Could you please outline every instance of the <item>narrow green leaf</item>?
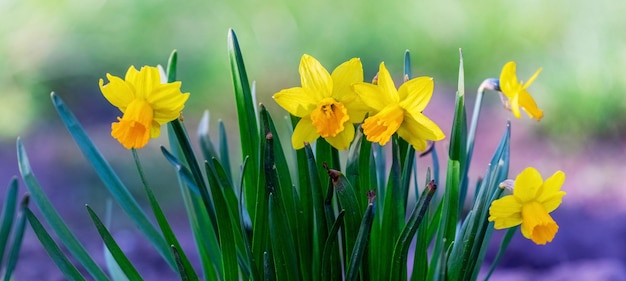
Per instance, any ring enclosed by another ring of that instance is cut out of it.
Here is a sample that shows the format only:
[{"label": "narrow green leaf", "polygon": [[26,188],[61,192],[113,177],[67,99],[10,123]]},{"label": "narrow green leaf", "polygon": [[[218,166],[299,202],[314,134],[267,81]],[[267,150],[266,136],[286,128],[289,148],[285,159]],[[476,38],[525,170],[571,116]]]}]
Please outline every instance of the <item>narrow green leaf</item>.
[{"label": "narrow green leaf", "polygon": [[240,268],[243,279],[250,279],[250,275],[260,279],[260,276],[252,262],[253,258],[251,253],[249,250],[250,246],[244,232],[243,228],[241,213],[240,214],[241,207],[233,188],[230,184],[230,180],[226,174],[224,169],[217,159],[213,158],[212,161],[213,171],[209,171],[208,162],[207,165],[207,173],[214,173],[213,176],[221,189],[228,211],[233,230],[233,239],[235,240]]},{"label": "narrow green leaf", "polygon": [[238,272],[237,253],[235,238],[236,233],[229,211],[227,203],[222,190],[219,186],[219,182],[215,175],[207,165],[205,164],[209,181],[209,186],[215,206],[219,236],[220,247],[222,251],[222,264],[224,275],[224,280],[238,280],[239,276]]},{"label": "narrow green leaf", "polygon": [[143,279],[123,252],[110,233],[106,228],[100,219],[94,211],[87,205],[86,206],[87,210],[101,237],[107,248],[121,269],[129,280],[143,280]]},{"label": "narrow green leaf", "polygon": [[[178,181],[185,208],[201,262],[203,270],[205,276],[205,280],[211,281],[218,280],[218,275],[223,278],[223,273],[220,266],[213,266],[219,264],[221,257],[221,252],[217,239],[216,232],[213,228],[207,213],[204,209],[203,204],[198,191],[192,192],[192,188],[185,184],[185,180],[180,175],[180,170],[178,173]],[[177,158],[181,158],[180,146],[170,123],[167,127],[168,133],[168,138],[173,155]]]},{"label": "narrow green leaf", "polygon": [[218,132],[219,142],[219,158],[226,173],[232,181],[232,176],[230,160],[230,153],[228,144],[228,140],[224,123],[220,118],[218,121],[218,126],[219,134]]},{"label": "narrow green leaf", "polygon": [[281,276],[285,278],[284,280],[301,280],[297,260],[297,255],[294,241],[287,220],[284,208],[281,204],[279,199],[274,197],[277,194],[269,193],[269,203],[268,201],[269,211],[270,235],[275,264],[277,275],[281,280]]},{"label": "narrow green leaf", "polygon": [[510,131],[508,125],[507,128],[495,153],[492,162],[487,171],[481,184],[480,190],[469,214],[461,229],[460,235],[464,243],[459,243],[453,247],[448,267],[448,275],[451,278],[461,279],[476,278],[477,274],[480,269],[493,229],[492,223],[488,223],[488,210],[492,201],[503,191],[497,186],[505,179],[508,172],[509,154],[509,139]]},{"label": "narrow green leaf", "polygon": [[355,190],[360,206],[367,206],[367,191],[376,189],[371,186],[370,180],[371,178],[370,168],[371,152],[371,143],[365,140],[362,130],[358,127],[356,131],[354,139],[349,149],[346,165],[346,176],[349,182],[351,182]]},{"label": "narrow green leaf", "polygon": [[429,206],[430,201],[433,197],[437,187],[434,181],[431,181],[424,190],[411,215],[399,238],[396,242],[394,248],[391,273],[389,280],[406,280],[406,270],[407,256],[412,239],[418,230]]},{"label": "narrow green leaf", "polygon": [[[255,111],[255,106],[246,71],[243,58],[235,32],[231,29],[228,30],[228,51],[236,101],[240,132],[242,153],[243,157],[248,156],[251,163],[256,166],[260,159],[259,152],[260,142],[260,138],[257,119]],[[257,169],[248,169],[245,178],[245,183],[247,187],[244,192],[249,199],[256,198],[256,194],[255,190],[258,185],[259,178]],[[256,217],[256,210],[254,204],[255,200],[246,200],[248,210],[253,210],[249,214],[254,222]]]},{"label": "narrow green leaf", "polygon": [[31,227],[49,255],[57,266],[65,276],[69,280],[76,281],[86,280],[76,268],[69,260],[55,242],[45,229],[41,223],[27,207],[25,210],[25,214]]},{"label": "narrow green leaf", "polygon": [[137,202],[90,139],[72,112],[65,104],[61,98],[53,93],[51,95],[53,103],[60,117],[82,152],[92,166],[115,200],[129,216],[138,228],[166,261],[173,270],[176,270],[176,266],[167,244],[163,238],[149,220]]},{"label": "narrow green leaf", "polygon": [[27,194],[22,200],[20,208],[21,217],[18,221],[14,235],[11,248],[9,254],[4,274],[4,280],[8,281],[12,279],[12,275],[18,261],[26,224],[26,216],[25,212],[28,207],[29,197]]},{"label": "narrow green leaf", "polygon": [[331,279],[333,275],[332,270],[336,267],[332,265],[332,260],[333,253],[339,249],[336,247],[339,239],[338,234],[340,226],[343,226],[344,220],[345,211],[341,210],[338,214],[337,218],[333,224],[330,230],[328,237],[325,242],[322,254],[321,270],[320,271],[321,275],[319,280],[335,280]]},{"label": "narrow green leaf", "polygon": [[209,129],[210,116],[209,111],[205,111],[199,123],[198,128],[198,134],[200,147],[204,157],[205,161],[210,161],[211,159],[221,157],[218,154],[212,141],[210,140]]},{"label": "narrow green leaf", "polygon": [[405,200],[406,192],[401,189],[401,168],[399,147],[397,134],[392,137],[392,162],[387,185],[384,205],[381,212],[382,218],[380,237],[381,240],[379,245],[380,249],[379,254],[379,269],[380,275],[378,278],[388,277],[392,268],[392,262],[394,245],[405,225],[406,209],[404,204]]},{"label": "narrow green leaf", "polygon": [[2,212],[0,230],[0,265],[2,265],[4,254],[9,237],[13,224],[15,216],[16,206],[17,200],[18,182],[16,177],[13,177],[8,187],[4,203],[2,208]]},{"label": "narrow green leaf", "polygon": [[519,227],[515,226],[516,227],[509,228],[503,238],[497,253],[494,259],[484,280],[486,281],[489,280],[507,249],[514,235],[517,231]]},{"label": "narrow green leaf", "polygon": [[195,278],[192,276],[195,276],[195,272],[188,272],[188,268],[184,265],[184,262],[181,257],[180,252],[174,245],[171,245],[171,249],[177,264],[180,276],[182,281],[198,280],[197,275]]},{"label": "narrow green leaf", "polygon": [[136,150],[132,148],[133,157],[143,186],[150,203],[151,208],[163,235],[168,244],[175,246],[177,248],[181,249],[178,254],[187,275],[193,280],[197,280],[198,278],[190,262],[181,247],[179,242],[161,208],[152,190],[149,186],[146,178]]},{"label": "narrow green leaf", "polygon": [[29,162],[25,149],[19,137],[17,140],[17,154],[19,169],[22,176],[23,180],[26,185],[31,197],[42,213],[45,219],[67,248],[80,264],[82,264],[95,280],[109,280],[106,275],[94,261],[67,226],[47,197],[41,188],[39,183],[32,171]]},{"label": "narrow green leaf", "polygon": [[[194,152],[191,146],[188,135],[185,128],[180,120],[177,119],[170,122],[176,137],[180,146],[181,151],[189,167],[190,173],[201,196],[202,200],[214,229],[216,229],[216,211],[211,200],[203,175]],[[183,166],[185,165],[181,162],[180,162]]]},{"label": "narrow green leaf", "polygon": [[[344,241],[345,253],[353,253],[358,233],[361,226],[361,221],[363,217],[362,208],[359,206],[356,194],[353,187],[342,173],[336,170],[325,167],[330,178],[338,199],[340,207],[345,210],[344,229]],[[345,260],[346,264],[350,264],[350,260]]]},{"label": "narrow green leaf", "polygon": [[350,281],[356,280],[358,276],[358,271],[362,261],[367,248],[372,225],[374,218],[374,203],[375,193],[371,191],[368,196],[369,200],[368,205],[363,216],[356,240],[356,243],[354,249],[351,254],[350,262],[348,267],[345,280]]}]

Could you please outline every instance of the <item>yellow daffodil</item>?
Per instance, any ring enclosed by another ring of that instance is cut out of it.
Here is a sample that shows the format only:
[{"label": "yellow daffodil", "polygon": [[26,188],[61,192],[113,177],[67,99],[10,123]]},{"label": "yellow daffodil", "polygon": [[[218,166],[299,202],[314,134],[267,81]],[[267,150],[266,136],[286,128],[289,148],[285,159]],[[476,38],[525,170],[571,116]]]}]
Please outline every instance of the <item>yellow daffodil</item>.
[{"label": "yellow daffodil", "polygon": [[524,237],[531,239],[534,243],[542,245],[552,241],[559,227],[549,214],[557,208],[562,202],[562,198],[566,193],[560,189],[565,179],[565,174],[561,171],[557,171],[545,181],[536,169],[529,167],[520,173],[515,179],[512,194],[493,201],[489,210],[490,215],[488,220],[495,222],[494,229],[501,229],[513,227],[521,224],[521,231]]},{"label": "yellow daffodil", "polygon": [[508,106],[513,113],[518,118],[520,118],[520,106],[530,117],[539,121],[543,115],[543,111],[538,108],[536,103],[530,94],[526,90],[532,83],[541,71],[543,69],[539,68],[525,84],[518,80],[516,74],[516,63],[512,61],[505,64],[501,73],[499,82],[501,91],[508,99]]},{"label": "yellow daffodil", "polygon": [[352,124],[361,122],[368,110],[360,101],[358,97],[351,88],[352,84],[363,81],[363,71],[360,59],[354,58],[338,66],[331,74],[313,57],[305,54],[301,59],[299,69],[302,87],[297,87],[281,90],[272,97],[277,103],[291,114],[301,118],[294,130],[292,138],[292,146],[296,149],[304,148],[304,142],[312,142],[321,136],[334,147],[340,150],[347,149],[354,136],[355,131]]},{"label": "yellow daffodil", "polygon": [[370,116],[364,122],[362,127],[368,141],[385,145],[395,132],[413,146],[416,150],[421,151],[427,149],[427,140],[437,141],[446,138],[439,126],[422,113],[429,102],[433,92],[434,84],[431,77],[420,77],[412,79],[402,84],[397,91],[390,74],[382,62],[379,69],[377,85],[366,83],[355,84],[354,89],[364,103],[372,109]]},{"label": "yellow daffodil", "polygon": [[118,122],[113,123],[111,135],[121,143],[126,149],[141,148],[147,144],[150,138],[157,138],[160,133],[160,126],[179,117],[189,96],[189,93],[181,93],[180,88],[182,82],[162,83],[160,73],[156,67],[144,66],[138,71],[132,65],[128,70],[124,80],[119,77],[107,74],[108,84],[104,85],[103,79],[99,79],[99,86],[105,98],[122,112],[123,116],[117,118]]}]

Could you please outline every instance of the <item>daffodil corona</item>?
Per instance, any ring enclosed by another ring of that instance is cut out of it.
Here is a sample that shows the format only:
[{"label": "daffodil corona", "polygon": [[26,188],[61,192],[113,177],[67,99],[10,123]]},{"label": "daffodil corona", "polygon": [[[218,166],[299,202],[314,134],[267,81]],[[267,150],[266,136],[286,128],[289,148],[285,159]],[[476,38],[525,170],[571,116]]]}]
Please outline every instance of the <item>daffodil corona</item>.
[{"label": "daffodil corona", "polygon": [[179,117],[189,96],[189,93],[181,93],[180,88],[182,82],[162,83],[159,70],[155,67],[145,66],[138,70],[132,65],[128,70],[124,80],[119,77],[107,74],[108,84],[104,85],[103,79],[99,80],[100,89],[107,100],[122,112],[123,116],[113,123],[111,135],[121,143],[127,149],[144,147],[148,142],[150,138],[157,138],[160,134],[160,126]]},{"label": "daffodil corona", "polygon": [[541,71],[543,69],[539,68],[527,82],[523,84],[517,79],[516,72],[516,63],[512,61],[505,64],[501,73],[499,82],[501,91],[508,99],[508,106],[513,113],[518,118],[520,118],[520,107],[527,113],[529,117],[533,118],[539,121],[543,115],[543,111],[538,108],[536,103],[530,94],[526,90],[532,83]]},{"label": "daffodil corona", "polygon": [[378,75],[378,84],[360,83],[354,85],[354,89],[365,104],[371,108],[370,115],[363,123],[362,128],[367,140],[384,146],[395,132],[412,145],[416,150],[421,151],[427,149],[427,140],[437,141],[446,138],[439,126],[422,113],[429,102],[433,92],[434,84],[431,77],[417,77],[406,82],[397,90],[391,77],[385,65],[381,62]]},{"label": "daffodil corona", "polygon": [[562,198],[566,193],[560,189],[565,179],[565,174],[561,171],[557,171],[550,177],[544,181],[539,172],[530,166],[520,173],[514,181],[513,194],[505,196],[492,202],[489,212],[490,214],[488,220],[495,222],[494,229],[501,229],[513,227],[521,224],[521,231],[524,237],[531,239],[534,243],[542,245],[552,241],[559,228],[557,224],[549,214],[557,208],[562,202]]},{"label": "daffodil corona", "polygon": [[347,149],[354,136],[355,131],[352,124],[361,122],[367,113],[366,108],[360,101],[358,97],[351,87],[355,83],[363,81],[363,71],[360,59],[354,58],[338,66],[331,74],[313,57],[305,54],[301,59],[299,69],[302,87],[296,87],[282,90],[273,96],[274,100],[292,115],[301,118],[294,130],[292,138],[292,146],[296,149],[304,148],[304,142],[312,142],[321,136],[334,147],[340,150]]}]

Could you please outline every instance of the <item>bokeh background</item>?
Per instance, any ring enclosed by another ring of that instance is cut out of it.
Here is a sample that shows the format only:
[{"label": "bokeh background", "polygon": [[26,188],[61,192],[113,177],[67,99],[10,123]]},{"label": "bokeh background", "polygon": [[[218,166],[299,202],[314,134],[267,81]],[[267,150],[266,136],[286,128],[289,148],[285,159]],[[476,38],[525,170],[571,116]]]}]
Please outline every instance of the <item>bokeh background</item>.
[{"label": "bokeh background", "polygon": [[[463,48],[468,109],[471,113],[474,91],[485,78],[498,77],[501,67],[509,60],[517,61],[519,79],[528,79],[539,66],[544,69],[530,90],[545,113],[544,120],[516,119],[501,107],[499,99],[493,92],[486,96],[471,175],[475,178],[483,172],[508,119],[512,119],[512,176],[527,166],[535,166],[547,177],[560,168],[568,175],[564,189],[568,193],[562,207],[553,214],[561,228],[553,244],[538,247],[517,234],[495,280],[557,280],[561,278],[591,276],[589,280],[626,280],[626,193],[622,190],[626,168],[626,26],[624,1],[599,0],[457,1],[453,0],[423,1],[319,0],[315,1],[255,0],[205,1],[41,0],[1,0],[0,5],[0,145],[0,187],[18,173],[14,140],[21,135],[31,158],[33,168],[53,202],[89,248],[100,253],[102,247],[82,205],[87,203],[102,211],[107,193],[58,120],[48,97],[52,90],[65,99],[128,186],[136,186],[138,197],[143,197],[130,154],[109,136],[110,124],[119,113],[99,93],[98,80],[108,73],[122,77],[129,66],[165,64],[172,49],[179,50],[178,77],[183,83],[183,90],[192,94],[185,110],[185,122],[192,133],[205,108],[210,110],[212,130],[219,118],[230,128],[232,143],[237,144],[234,98],[226,49],[227,28],[237,31],[251,81],[255,80],[259,103],[264,102],[277,117],[285,113],[272,102],[271,95],[283,88],[300,85],[297,69],[301,54],[311,54],[329,69],[355,56],[362,59],[367,80],[374,76],[381,60],[399,80],[404,50],[411,50],[414,74],[433,76],[437,87],[427,114],[449,131],[458,69],[458,49]],[[161,156],[158,147],[166,142],[160,138],[139,152],[154,180],[154,186],[171,219],[180,223],[180,235],[189,236],[173,172]],[[63,279],[32,233],[27,234],[16,280],[59,280]],[[142,273],[158,272],[158,255],[143,247],[121,212],[111,227],[125,238],[131,256],[145,265]],[[43,275],[33,274],[32,264],[38,264]]]}]

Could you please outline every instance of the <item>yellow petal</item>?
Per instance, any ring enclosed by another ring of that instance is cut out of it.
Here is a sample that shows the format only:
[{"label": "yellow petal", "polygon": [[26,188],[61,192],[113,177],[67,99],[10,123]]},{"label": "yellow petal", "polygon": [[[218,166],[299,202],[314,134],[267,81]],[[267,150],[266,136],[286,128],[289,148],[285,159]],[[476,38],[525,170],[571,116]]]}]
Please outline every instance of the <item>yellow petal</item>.
[{"label": "yellow petal", "polygon": [[398,130],[398,135],[412,145],[418,151],[424,151],[427,147],[427,140],[437,141],[445,138],[445,136],[437,124],[421,113],[413,114],[406,113],[404,117],[403,123]]},{"label": "yellow petal", "polygon": [[548,242],[551,242],[558,231],[558,226],[542,205],[537,202],[532,202],[528,204],[525,204],[522,208],[522,218],[523,220],[521,230],[524,237],[530,239],[535,243],[539,245],[544,245]]},{"label": "yellow petal", "polygon": [[433,79],[430,77],[419,77],[410,80],[405,83],[401,85],[398,91],[401,102],[402,107],[406,110],[410,112],[421,112],[425,109],[431,98],[433,93],[434,85]]},{"label": "yellow petal", "polygon": [[519,99],[519,95],[515,94],[511,100],[510,98],[510,102],[511,110],[513,113],[515,117],[519,119],[521,117],[520,112]]},{"label": "yellow petal", "polygon": [[489,209],[489,215],[488,221],[494,221],[494,228],[498,229],[509,228],[518,225],[522,223],[522,219],[521,212],[522,206],[519,202],[514,196],[509,195],[493,201]]},{"label": "yellow petal", "polygon": [[382,146],[386,144],[402,124],[404,117],[404,110],[400,107],[396,105],[392,105],[385,108],[378,113],[365,119],[365,120],[362,126],[364,135],[365,135],[367,140],[371,142],[377,142]]},{"label": "yellow petal", "polygon": [[510,100],[513,96],[521,86],[517,78],[516,73],[516,66],[515,62],[511,61],[505,64],[500,75],[500,80],[499,80],[501,92],[503,92]]},{"label": "yellow petal", "polygon": [[342,102],[346,108],[348,112],[349,117],[350,117],[349,121],[352,123],[362,123],[366,115],[371,109],[371,108],[364,103],[359,96],[355,95],[350,99],[344,99]]},{"label": "yellow petal", "polygon": [[163,84],[154,88],[154,92],[148,96],[148,101],[152,106],[154,110],[154,120],[160,124],[164,124],[173,120],[179,117],[181,112],[184,108],[184,106],[189,97],[189,93],[181,93],[180,88],[180,82],[175,82],[173,83]]},{"label": "yellow petal", "polygon": [[378,77],[378,86],[380,89],[382,96],[380,100],[383,101],[385,105],[396,103],[398,103],[400,99],[393,80],[389,72],[382,61],[379,68]]},{"label": "yellow petal", "polygon": [[[543,114],[543,111],[539,109],[538,108],[536,103],[530,94],[525,90],[520,90],[517,95],[516,98],[517,99],[519,104],[529,116],[530,117],[535,119],[538,121],[542,118]],[[519,108],[518,111],[519,113]]]},{"label": "yellow petal", "polygon": [[392,104],[392,100],[385,99],[385,97],[378,86],[368,83],[358,83],[353,86],[354,90],[365,105],[371,108],[374,112],[378,112],[382,110],[388,105]]},{"label": "yellow petal", "polygon": [[561,171],[556,171],[552,176],[545,180],[543,184],[542,190],[537,199],[544,207],[548,213],[553,211],[562,203],[562,198],[566,193],[560,190],[565,180],[565,174]]},{"label": "yellow petal", "polygon": [[282,90],[274,95],[273,98],[278,104],[291,114],[298,117],[303,117],[308,115],[316,108],[319,101],[314,96],[307,91],[300,87],[291,88]]},{"label": "yellow petal", "polygon": [[302,56],[299,68],[299,72],[301,77],[301,86],[313,95],[314,100],[320,100],[327,97],[331,97],[333,86],[333,82],[329,73],[316,59],[309,55],[304,55]]},{"label": "yellow petal", "polygon": [[155,121],[153,121],[150,132],[150,136],[151,138],[155,138],[159,137],[161,129],[161,124]]},{"label": "yellow petal", "polygon": [[140,69],[138,74],[135,69],[131,66],[128,71],[126,77],[126,82],[134,86],[135,90],[136,98],[147,99],[149,95],[153,92],[154,88],[161,85],[159,70],[155,67],[145,66]]},{"label": "yellow petal", "polygon": [[135,67],[131,65],[128,69],[125,76],[124,80],[127,81],[131,81],[136,80],[139,73],[139,72]]},{"label": "yellow petal", "polygon": [[113,105],[117,107],[120,111],[124,112],[129,103],[133,100],[135,96],[133,87],[123,81],[121,78],[111,75],[107,73],[107,79],[109,80],[109,84],[103,85],[104,82],[101,78],[99,81],[99,85],[102,92],[105,98]]},{"label": "yellow petal", "polygon": [[523,89],[525,89],[531,85],[542,70],[542,68],[539,68],[523,86]]},{"label": "yellow petal", "polygon": [[521,172],[515,179],[513,195],[519,199],[523,203],[535,200],[539,196],[538,192],[543,183],[541,175],[536,169],[532,167],[528,167]]},{"label": "yellow petal", "polygon": [[350,60],[345,62],[340,65],[333,71],[331,75],[333,83],[332,97],[341,102],[345,102],[346,99],[350,100],[354,99],[355,93],[352,87],[353,84],[363,82],[363,71],[361,62],[359,58],[354,58]]},{"label": "yellow petal", "polygon": [[334,137],[329,137],[325,138],[326,141],[334,147],[339,150],[343,150],[347,149],[354,138],[355,132],[354,126],[349,122],[344,123],[344,130],[342,131]]},{"label": "yellow petal", "polygon": [[305,142],[311,143],[319,137],[315,126],[313,126],[312,122],[309,116],[305,116],[299,121],[294,130],[292,137],[292,145],[296,150],[304,147]]}]

